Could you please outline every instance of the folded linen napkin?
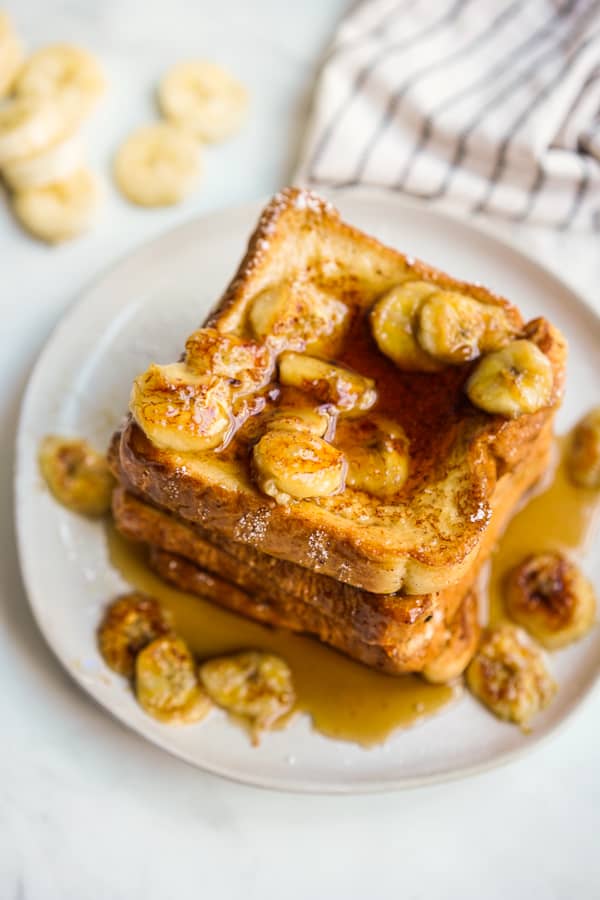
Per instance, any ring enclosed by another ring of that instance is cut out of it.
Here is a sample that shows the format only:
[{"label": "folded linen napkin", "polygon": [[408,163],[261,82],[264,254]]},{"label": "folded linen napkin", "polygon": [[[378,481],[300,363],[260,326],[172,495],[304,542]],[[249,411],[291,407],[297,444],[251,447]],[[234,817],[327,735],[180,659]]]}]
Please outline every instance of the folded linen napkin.
[{"label": "folded linen napkin", "polygon": [[340,25],[319,79],[297,181],[312,186],[347,187],[361,184],[378,185],[446,207],[565,228],[600,229],[600,0],[387,0],[362,0]]}]

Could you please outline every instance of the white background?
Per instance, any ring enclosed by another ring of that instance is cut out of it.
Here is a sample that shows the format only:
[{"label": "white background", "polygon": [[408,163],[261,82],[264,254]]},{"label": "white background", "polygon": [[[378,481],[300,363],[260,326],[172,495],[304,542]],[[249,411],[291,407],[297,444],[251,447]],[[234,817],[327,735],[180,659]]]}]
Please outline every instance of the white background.
[{"label": "white background", "polygon": [[[201,212],[266,195],[290,179],[306,115],[311,86],[320,56],[346,3],[342,0],[305,0],[298,2],[211,0],[96,0],[14,0],[5,4],[31,47],[59,39],[85,43],[101,57],[111,82],[106,100],[88,128],[89,156],[107,184],[103,218],[90,236],[58,249],[39,245],[23,235],[0,202],[0,434],[1,544],[4,558],[0,567],[0,900],[55,900],[189,898],[432,898],[597,898],[600,894],[600,692],[562,733],[532,756],[503,769],[462,782],[384,797],[324,798],[271,794],[227,783],[176,762],[116,724],[75,687],[53,659],[36,630],[27,607],[18,572],[11,515],[13,439],[21,394],[35,357],[60,314],[103,269],[145,239]],[[170,211],[145,211],[127,206],[114,191],[109,178],[110,156],[124,133],[155,116],[151,92],[162,69],[188,56],[208,56],[229,65],[252,89],[254,110],[243,135],[206,153],[204,185],[188,203]],[[566,236],[522,229],[512,236],[562,272],[600,308],[599,237]]]}]

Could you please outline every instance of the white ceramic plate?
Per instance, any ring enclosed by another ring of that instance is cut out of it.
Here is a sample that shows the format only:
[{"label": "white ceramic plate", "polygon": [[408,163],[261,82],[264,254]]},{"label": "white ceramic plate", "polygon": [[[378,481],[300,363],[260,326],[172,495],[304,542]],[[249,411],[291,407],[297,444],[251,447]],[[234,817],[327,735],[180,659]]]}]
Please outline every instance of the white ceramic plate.
[{"label": "white ceramic plate", "polygon": [[[306,717],[298,717],[288,730],[269,735],[258,748],[251,748],[245,735],[218,712],[198,726],[175,728],[158,724],[141,712],[124,681],[108,672],[96,649],[95,629],[106,600],[124,588],[121,578],[109,565],[102,527],[71,514],[54,502],[40,481],[36,458],[40,438],[50,432],[86,436],[97,448],[105,445],[126,408],[131,381],[150,361],[167,362],[177,358],[188,333],[197,326],[234,271],[259,212],[258,205],[215,214],[183,226],[135,252],[92,287],[59,325],[35,366],[24,401],[18,437],[17,516],[22,569],[34,614],[49,645],[77,682],[116,717],[162,748],[204,769],[248,783],[287,790],[335,792],[382,791],[447,779],[496,765],[532,747],[551,732],[578,706],[596,679],[600,662],[600,628],[574,647],[553,656],[552,665],[561,687],[556,700],[536,721],[533,733],[525,736],[518,729],[495,720],[467,696],[438,715],[410,729],[398,731],[385,745],[368,750],[313,733]],[[564,330],[572,346],[567,395],[559,420],[559,430],[568,428],[600,395],[600,321],[571,290],[529,258],[472,226],[424,209],[407,206],[392,197],[371,193],[336,196],[336,201],[346,219],[387,242],[466,279],[480,281],[515,300],[528,318],[543,313]],[[590,571],[600,584],[600,554],[589,553]]]}]

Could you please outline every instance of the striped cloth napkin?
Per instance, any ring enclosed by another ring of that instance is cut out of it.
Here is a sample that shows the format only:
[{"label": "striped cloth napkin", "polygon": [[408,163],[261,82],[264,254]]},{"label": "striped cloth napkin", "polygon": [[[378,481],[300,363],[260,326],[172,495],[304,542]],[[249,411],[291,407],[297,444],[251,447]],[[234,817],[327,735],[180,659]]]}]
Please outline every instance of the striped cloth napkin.
[{"label": "striped cloth napkin", "polygon": [[362,184],[377,185],[456,210],[500,216],[516,222],[538,222],[558,227],[600,230],[600,0],[382,0],[362,0],[342,22],[321,72],[297,181],[315,187],[347,187]]}]

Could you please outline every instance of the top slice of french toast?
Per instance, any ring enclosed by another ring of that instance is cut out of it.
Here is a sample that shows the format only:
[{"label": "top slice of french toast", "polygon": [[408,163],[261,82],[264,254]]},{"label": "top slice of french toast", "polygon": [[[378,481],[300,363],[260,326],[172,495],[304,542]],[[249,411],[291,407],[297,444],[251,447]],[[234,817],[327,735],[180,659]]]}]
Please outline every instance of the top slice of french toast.
[{"label": "top slice of french toast", "polygon": [[559,406],[564,381],[566,345],[558,330],[542,317],[525,324],[514,305],[477,284],[466,284],[384,245],[342,221],[332,205],[307,191],[288,189],[276,196],[263,212],[236,275],[204,326],[189,337],[182,360],[167,366],[151,366],[133,385],[130,417],[119,437],[120,466],[130,486],[142,496],[190,521],[271,554],[376,593],[428,593],[457,582],[472,563],[490,519],[491,501],[498,479],[526,462],[532,443]]}]

